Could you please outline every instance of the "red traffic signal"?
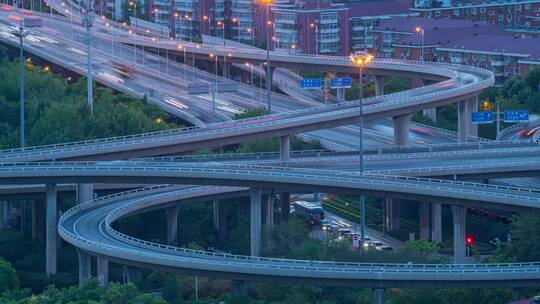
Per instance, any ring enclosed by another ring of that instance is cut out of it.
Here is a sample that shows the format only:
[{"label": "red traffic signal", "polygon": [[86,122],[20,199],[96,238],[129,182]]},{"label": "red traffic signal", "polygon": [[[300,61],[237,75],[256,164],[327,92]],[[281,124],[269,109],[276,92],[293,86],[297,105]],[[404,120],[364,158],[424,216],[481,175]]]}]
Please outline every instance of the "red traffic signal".
[{"label": "red traffic signal", "polygon": [[466,245],[468,246],[472,246],[474,243],[474,239],[472,235],[467,235],[465,239]]}]

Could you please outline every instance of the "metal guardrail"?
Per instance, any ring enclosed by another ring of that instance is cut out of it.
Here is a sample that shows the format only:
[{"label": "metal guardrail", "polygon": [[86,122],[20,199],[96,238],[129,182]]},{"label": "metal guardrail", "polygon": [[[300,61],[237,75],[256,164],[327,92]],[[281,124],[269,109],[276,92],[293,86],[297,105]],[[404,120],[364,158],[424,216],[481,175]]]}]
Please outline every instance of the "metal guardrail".
[{"label": "metal guardrail", "polygon": [[[469,264],[420,264],[378,263],[360,263],[325,261],[315,261],[257,257],[246,256],[223,253],[185,249],[137,239],[114,230],[111,226],[115,219],[128,215],[132,212],[148,207],[158,198],[170,197],[174,199],[174,195],[183,191],[190,192],[203,191],[214,187],[198,187],[192,189],[175,191],[171,194],[162,194],[152,199],[147,197],[123,204],[109,212],[106,217],[106,231],[119,241],[141,248],[145,248],[149,251],[136,250],[103,244],[86,239],[69,231],[63,225],[67,219],[77,214],[83,206],[77,206],[64,213],[60,219],[59,230],[62,237],[84,244],[92,250],[104,249],[110,251],[118,256],[122,253],[129,253],[134,255],[172,261],[192,262],[194,267],[199,263],[214,265],[226,265],[238,267],[246,267],[258,269],[290,269],[316,271],[329,271],[334,273],[338,276],[342,273],[415,273],[460,274],[470,272],[479,273],[540,273],[540,263],[536,262],[524,263]],[[91,201],[87,204],[95,206],[95,202]],[[441,280],[448,279],[441,276]],[[139,193],[145,193],[142,189]],[[291,272],[291,276],[297,275]],[[121,198],[122,194],[116,197]]]},{"label": "metal guardrail", "polygon": [[[46,148],[50,148],[65,147],[70,145],[74,145],[87,144],[107,141],[108,139],[102,139],[100,140],[95,140],[83,142],[70,143],[58,145],[50,145],[30,148],[24,149],[26,150],[16,149],[4,151],[1,152],[0,159],[4,154],[4,158],[8,156],[5,156],[6,153],[13,153],[19,151],[28,151]],[[132,136],[126,136],[122,138],[119,138],[109,139],[111,141],[115,141],[123,139],[130,139],[137,138],[137,136],[142,137],[146,135],[148,135],[148,136],[166,134],[165,132],[157,132],[154,134],[145,134],[145,135],[141,134]],[[184,132],[188,130],[189,129],[183,129]],[[168,132],[172,133],[175,131],[170,131]],[[178,132],[180,130],[174,130]],[[274,115],[273,117],[278,117]],[[282,114],[277,114],[280,115],[284,115]]]},{"label": "metal guardrail", "polygon": [[[392,191],[396,191],[396,187],[402,187],[406,189],[420,189],[433,190],[432,195],[448,197],[447,193],[459,193],[466,195],[468,199],[473,200],[472,195],[478,195],[476,199],[485,200],[489,198],[509,198],[540,203],[540,195],[532,196],[540,192],[536,190],[460,181],[441,180],[437,179],[402,176],[367,174],[326,170],[305,169],[251,165],[190,163],[176,164],[159,162],[149,163],[120,162],[113,165],[107,164],[97,164],[93,162],[31,163],[0,164],[0,172],[21,173],[53,172],[53,176],[61,176],[62,171],[72,173],[77,171],[82,172],[117,172],[124,171],[127,177],[138,172],[178,172],[177,178],[181,177],[181,173],[188,174],[202,174],[201,178],[215,178],[219,175],[230,175],[228,180],[244,175],[251,177],[251,180],[259,180],[255,177],[262,176],[268,179],[275,178],[277,183],[294,178],[312,182],[333,182],[354,183],[359,189],[363,186],[375,185],[392,187]],[[152,177],[159,176],[153,173]],[[295,183],[303,183],[299,181]]]}]

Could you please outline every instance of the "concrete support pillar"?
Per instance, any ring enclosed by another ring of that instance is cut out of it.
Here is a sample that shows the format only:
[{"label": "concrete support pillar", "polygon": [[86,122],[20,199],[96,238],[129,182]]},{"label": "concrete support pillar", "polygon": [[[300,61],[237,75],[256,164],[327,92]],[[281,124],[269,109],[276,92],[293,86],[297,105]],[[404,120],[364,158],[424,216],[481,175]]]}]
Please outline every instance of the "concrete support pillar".
[{"label": "concrete support pillar", "polygon": [[261,248],[261,212],[261,208],[262,188],[250,188],[250,225],[251,247],[251,256],[259,256]]},{"label": "concrete support pillar", "polygon": [[527,295],[527,288],[513,288],[512,291],[512,301],[515,302],[517,302],[526,299]]},{"label": "concrete support pillar", "polygon": [[345,88],[338,88],[337,91],[337,98],[340,99],[344,100],[345,98]]},{"label": "concrete support pillar", "polygon": [[404,115],[402,115],[393,117],[394,127],[394,144],[400,146],[409,144],[409,127],[412,115],[408,114]]},{"label": "concrete support pillar", "polygon": [[431,206],[431,240],[434,242],[441,243],[442,241],[442,204],[440,203],[432,203]]},{"label": "concrete support pillar", "polygon": [[239,213],[239,218],[242,218],[247,220],[249,217],[250,211],[249,213],[250,207],[250,198],[248,197],[240,197],[239,200],[239,205],[238,209]]},{"label": "concrete support pillar", "polygon": [[[270,82],[271,84],[273,80],[273,76],[275,71],[275,67],[271,67],[270,70]],[[264,66],[265,71],[266,71],[266,66]],[[266,73],[265,72],[265,77],[266,77]]]},{"label": "concrete support pillar", "polygon": [[93,195],[94,189],[93,184],[85,183],[80,183],[82,184],[77,184],[77,189],[76,187],[77,195],[77,204],[80,204],[91,200],[95,197]]},{"label": "concrete support pillar", "polygon": [[477,112],[478,110],[478,96],[476,96],[471,98],[468,102],[468,109],[469,113],[468,118],[468,126],[469,130],[468,131],[468,135],[470,135],[476,137],[478,136],[478,124],[472,124],[472,112]]},{"label": "concrete support pillar", "polygon": [[281,203],[281,216],[282,222],[288,221],[288,220],[290,216],[290,193],[281,193],[280,197]]},{"label": "concrete support pillar", "polygon": [[175,207],[166,208],[165,210],[166,214],[167,228],[167,244],[172,246],[176,246],[177,244],[178,232],[178,215],[180,208],[179,206],[173,206]]},{"label": "concrete support pillar", "polygon": [[104,288],[108,287],[109,271],[109,264],[108,260],[98,257],[97,260],[97,275],[98,283],[99,287]]},{"label": "concrete support pillar", "polygon": [[290,151],[290,136],[288,135],[284,136],[281,136],[280,139],[280,160],[285,166],[288,161],[289,161],[291,152]]},{"label": "concrete support pillar", "polygon": [[240,72],[241,82],[243,83],[253,85],[249,82],[251,81],[251,76],[250,72],[244,70],[240,70]]},{"label": "concrete support pillar", "polygon": [[399,230],[400,228],[400,212],[399,203],[395,202],[393,198],[387,197],[386,200],[386,230]]},{"label": "concrete support pillar", "polygon": [[46,186],[46,242],[46,252],[45,256],[46,260],[46,275],[56,274],[57,270],[57,193],[56,184],[52,183],[48,183]]},{"label": "concrete support pillar", "polygon": [[37,202],[38,201],[34,200],[30,202],[31,206],[31,236],[32,240],[35,240],[37,237],[37,205],[36,207]]},{"label": "concrete support pillar", "polygon": [[91,274],[91,257],[88,253],[83,250],[79,249],[77,249],[77,251],[79,259],[79,285],[82,285],[86,280],[90,278]]},{"label": "concrete support pillar", "polygon": [[227,237],[227,206],[225,201],[214,200],[213,204],[214,214],[214,227],[217,233],[218,242],[222,243],[226,241]]},{"label": "concrete support pillar", "polygon": [[383,288],[374,288],[373,291],[373,303],[376,304],[384,304],[384,299],[385,289]]},{"label": "concrete support pillar", "polygon": [[375,84],[375,95],[377,96],[384,95],[384,76],[375,76],[374,80]]},{"label": "concrete support pillar", "polygon": [[471,120],[471,117],[467,101],[462,101],[458,103],[458,142],[467,142],[467,138],[469,133],[469,120]]},{"label": "concrete support pillar", "polygon": [[419,202],[419,213],[420,235],[420,239],[423,240],[429,240],[430,238],[430,204],[426,202]]},{"label": "concrete support pillar", "polygon": [[231,73],[232,64],[228,63],[227,63],[223,65],[224,70],[223,73],[223,77],[228,78],[226,79],[230,79],[231,75],[230,73]]},{"label": "concrete support pillar", "polygon": [[20,202],[20,232],[24,237],[24,235],[26,228],[26,201],[22,200]]},{"label": "concrete support pillar", "polygon": [[466,207],[454,205],[452,206],[453,222],[453,230],[454,264],[461,264],[465,263],[466,249],[465,245],[466,225]]},{"label": "concrete support pillar", "polygon": [[436,123],[437,119],[437,113],[436,108],[431,108],[429,109],[425,109],[422,111],[423,115],[431,120]]},{"label": "concrete support pillar", "polygon": [[36,223],[36,237],[38,241],[43,242],[44,242],[45,238],[45,230],[46,222],[45,218],[47,217],[45,216],[46,202],[41,199],[37,200],[36,199],[35,207],[36,219],[35,217]]},{"label": "concrete support pillar", "polygon": [[273,226],[274,222],[274,211],[273,213],[274,205],[274,199],[275,199],[273,194],[270,194],[266,197],[265,202],[264,214],[265,218],[265,225],[271,227]]},{"label": "concrete support pillar", "polygon": [[236,281],[232,281],[232,294],[237,297],[242,297],[246,296],[247,292],[248,284],[246,281],[240,281],[234,280]]},{"label": "concrete support pillar", "polygon": [[0,229],[8,229],[9,223],[8,224],[9,213],[8,202],[6,201],[0,201]]}]

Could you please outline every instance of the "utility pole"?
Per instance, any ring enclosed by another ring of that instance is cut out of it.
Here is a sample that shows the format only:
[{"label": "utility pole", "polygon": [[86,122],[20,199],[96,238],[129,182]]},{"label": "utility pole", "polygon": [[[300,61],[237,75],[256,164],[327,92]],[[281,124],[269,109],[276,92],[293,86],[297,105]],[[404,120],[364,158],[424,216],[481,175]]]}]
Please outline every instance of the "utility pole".
[{"label": "utility pole", "polygon": [[92,65],[92,29],[94,18],[93,9],[91,0],[82,1],[83,6],[82,10],[83,14],[83,25],[86,29],[86,38],[85,40],[87,48],[87,102],[91,112],[93,112],[93,88]]}]

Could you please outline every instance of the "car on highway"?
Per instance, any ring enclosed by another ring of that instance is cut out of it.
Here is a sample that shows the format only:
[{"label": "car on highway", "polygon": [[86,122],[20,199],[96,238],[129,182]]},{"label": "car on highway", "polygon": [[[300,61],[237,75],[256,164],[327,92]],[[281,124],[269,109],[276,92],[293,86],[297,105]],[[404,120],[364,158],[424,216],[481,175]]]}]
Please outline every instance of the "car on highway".
[{"label": "car on highway", "polygon": [[350,229],[345,228],[342,228],[338,229],[338,234],[339,238],[343,238],[352,236],[353,234],[352,230]]},{"label": "car on highway", "polygon": [[134,71],[133,67],[130,66],[126,64],[120,63],[115,63],[112,68],[112,70],[122,77],[132,79],[133,77],[133,75],[132,75]]},{"label": "car on highway", "polygon": [[385,246],[384,245],[383,243],[379,241],[374,241],[376,242],[372,242],[371,246],[377,250],[379,250],[379,251],[383,249],[381,248]]},{"label": "car on highway", "polygon": [[321,220],[321,230],[325,231],[330,232],[330,231],[332,228],[332,226],[329,220],[325,219]]},{"label": "car on highway", "polygon": [[393,252],[393,248],[390,246],[382,246],[380,250],[381,251],[389,252]]}]

